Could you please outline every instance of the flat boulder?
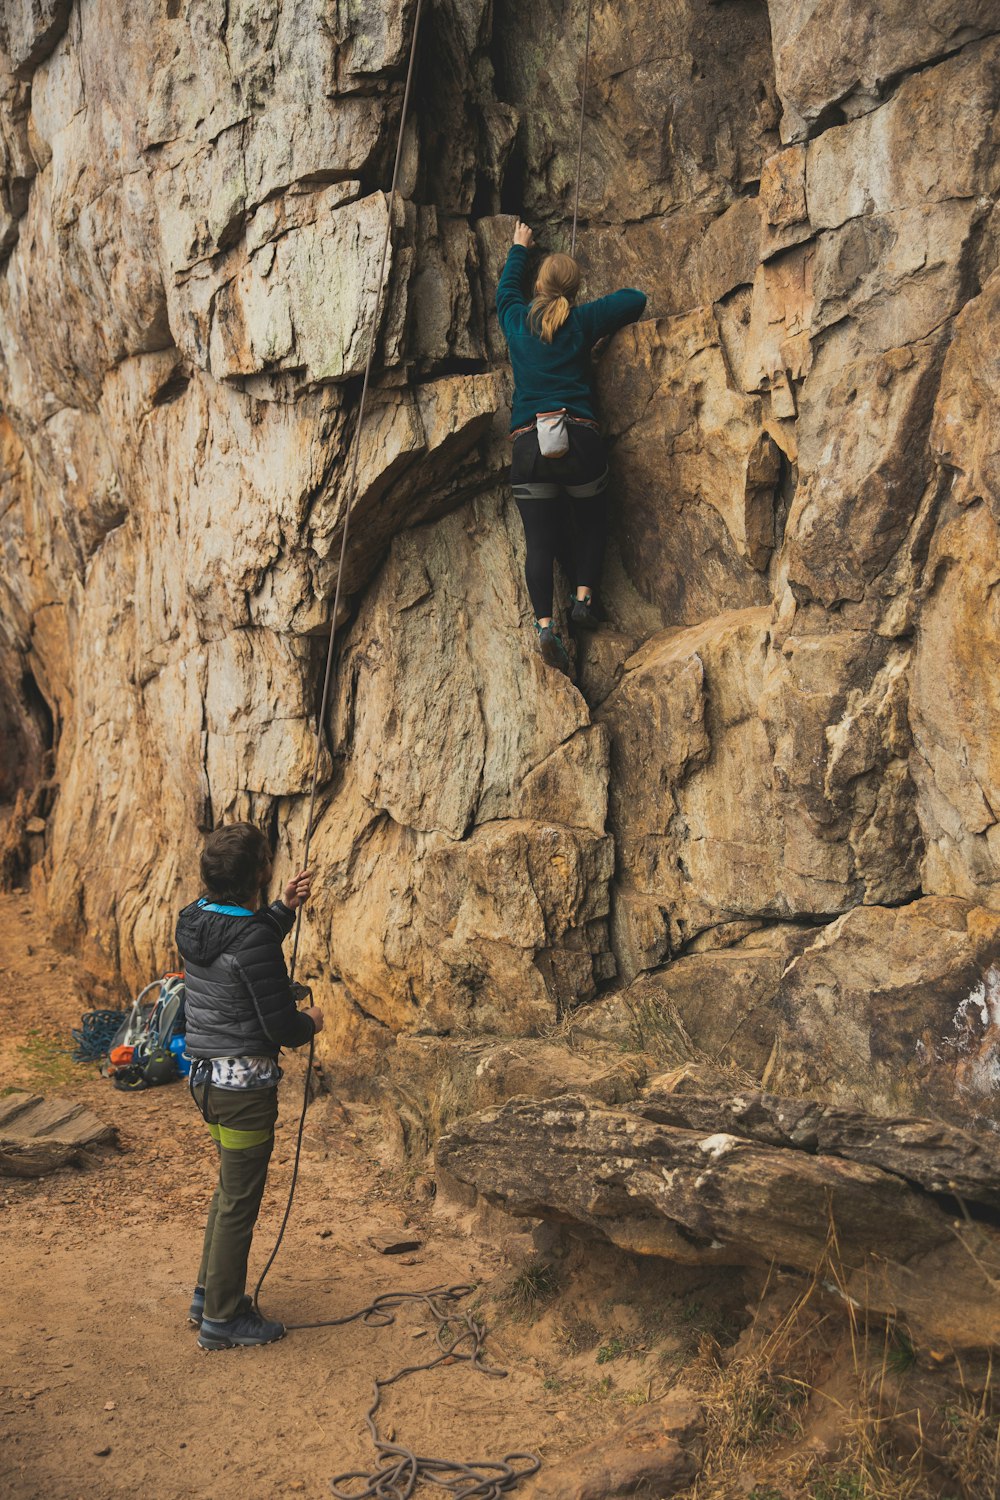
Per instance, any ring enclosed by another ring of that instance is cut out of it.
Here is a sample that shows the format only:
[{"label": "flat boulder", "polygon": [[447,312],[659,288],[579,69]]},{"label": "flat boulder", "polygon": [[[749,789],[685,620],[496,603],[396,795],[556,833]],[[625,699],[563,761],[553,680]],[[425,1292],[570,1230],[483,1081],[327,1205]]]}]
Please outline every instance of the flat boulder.
[{"label": "flat boulder", "polygon": [[690,1098],[655,1085],[633,1102],[610,1108],[570,1094],[544,1101],[516,1099],[457,1123],[438,1143],[437,1161],[446,1171],[510,1213],[589,1227],[623,1249],[683,1263],[776,1266],[818,1279],[835,1297],[847,1297],[878,1315],[904,1318],[916,1339],[960,1348],[1000,1345],[1000,1229],[996,1228],[995,1183],[1000,1177],[1000,1141],[989,1135],[965,1142],[962,1131],[919,1119],[884,1119],[798,1100],[759,1095],[738,1101],[724,1087]]},{"label": "flat boulder", "polygon": [[79,1164],[90,1148],[113,1142],[117,1136],[116,1127],[105,1123],[79,1103],[63,1099],[49,1099],[29,1093],[14,1093],[0,1099],[0,1176],[38,1177],[56,1170],[62,1166]]}]

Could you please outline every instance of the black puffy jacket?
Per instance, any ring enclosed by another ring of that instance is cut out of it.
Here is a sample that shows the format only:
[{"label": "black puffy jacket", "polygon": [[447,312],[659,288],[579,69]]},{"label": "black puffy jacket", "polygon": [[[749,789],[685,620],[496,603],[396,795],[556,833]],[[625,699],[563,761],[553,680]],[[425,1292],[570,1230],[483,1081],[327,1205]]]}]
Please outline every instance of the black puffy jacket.
[{"label": "black puffy jacket", "polygon": [[277,1057],[280,1048],[295,1048],[309,1041],[315,1030],[312,1019],[296,1008],[281,945],[295,921],[292,911],[280,900],[257,912],[211,903],[205,897],[181,910],[176,927],[176,941],[185,963],[186,1050],[196,1059],[242,1055]]}]

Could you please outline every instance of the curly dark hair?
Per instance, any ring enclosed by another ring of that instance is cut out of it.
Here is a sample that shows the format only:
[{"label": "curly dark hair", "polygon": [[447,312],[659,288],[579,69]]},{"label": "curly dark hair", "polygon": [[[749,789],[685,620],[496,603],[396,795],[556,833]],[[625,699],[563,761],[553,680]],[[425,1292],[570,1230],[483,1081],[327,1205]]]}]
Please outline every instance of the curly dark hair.
[{"label": "curly dark hair", "polygon": [[224,826],[207,835],[200,863],[201,877],[208,895],[218,901],[247,905],[257,900],[266,871],[271,862],[271,849],[265,834],[252,824],[244,822]]}]

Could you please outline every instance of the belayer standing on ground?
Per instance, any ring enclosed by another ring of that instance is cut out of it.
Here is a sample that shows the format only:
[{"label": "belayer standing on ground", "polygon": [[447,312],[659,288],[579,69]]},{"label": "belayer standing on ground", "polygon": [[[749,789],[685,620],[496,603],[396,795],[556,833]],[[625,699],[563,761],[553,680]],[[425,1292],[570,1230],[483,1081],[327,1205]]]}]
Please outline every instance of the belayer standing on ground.
[{"label": "belayer standing on ground", "polygon": [[591,302],[573,305],[582,278],[576,261],[565,254],[547,255],[541,263],[531,297],[525,287],[533,238],[530,228],[519,221],[497,288],[496,301],[501,328],[508,344],[514,378],[511,424],[513,441],[511,484],[524,527],[526,542],[526,583],[535,615],[540,653],[547,664],[568,672],[567,652],[553,624],[553,564],[558,557],[574,588],[570,625],[592,630],[599,620],[593,601],[601,574],[607,527],[607,454],[596,418],[591,382],[590,354],[596,342],[641,317],[648,299],[640,290],[624,289]]},{"label": "belayer standing on ground", "polygon": [[267,837],[250,823],[223,826],[208,836],[200,862],[205,895],[179,913],[176,942],[185,962],[186,1050],[192,1058],[191,1090],[219,1151],[219,1180],[209,1210],[201,1264],[189,1316],[200,1327],[199,1346],[210,1351],[272,1342],[285,1334],[284,1324],[260,1317],[246,1292],[248,1257],[274,1141],[280,1049],[300,1047],[322,1029],[322,1012],[316,1007],[298,1010],[296,999],[309,993],[289,980],[281,945],[294,925],[294,911],[310,898],[312,875],[304,870],[286,885],[283,899],[257,909],[271,876],[272,862]]}]

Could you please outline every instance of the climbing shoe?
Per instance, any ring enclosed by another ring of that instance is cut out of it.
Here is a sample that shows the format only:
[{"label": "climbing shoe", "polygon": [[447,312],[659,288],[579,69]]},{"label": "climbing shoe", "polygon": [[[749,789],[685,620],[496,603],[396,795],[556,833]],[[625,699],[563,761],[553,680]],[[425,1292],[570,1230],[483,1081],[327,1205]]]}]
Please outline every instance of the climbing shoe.
[{"label": "climbing shoe", "polygon": [[267,1344],[281,1339],[286,1333],[285,1325],[277,1321],[265,1319],[251,1307],[242,1307],[232,1319],[220,1321],[203,1318],[197,1344],[204,1350],[213,1351]]},{"label": "climbing shoe", "polygon": [[[204,1286],[196,1285],[193,1293],[188,1315],[189,1324],[200,1326],[204,1318],[205,1290]],[[241,1300],[239,1308],[240,1313],[249,1310],[252,1306],[252,1298],[245,1293]]]},{"label": "climbing shoe", "polygon": [[603,613],[589,595],[583,600],[574,597],[571,602],[570,619],[571,628],[575,631],[581,630],[590,631],[597,629],[603,621]]},{"label": "climbing shoe", "polygon": [[565,675],[569,675],[569,660],[567,652],[559,635],[552,624],[541,627],[536,624],[536,628],[540,653],[544,662],[548,665],[556,668]]}]

